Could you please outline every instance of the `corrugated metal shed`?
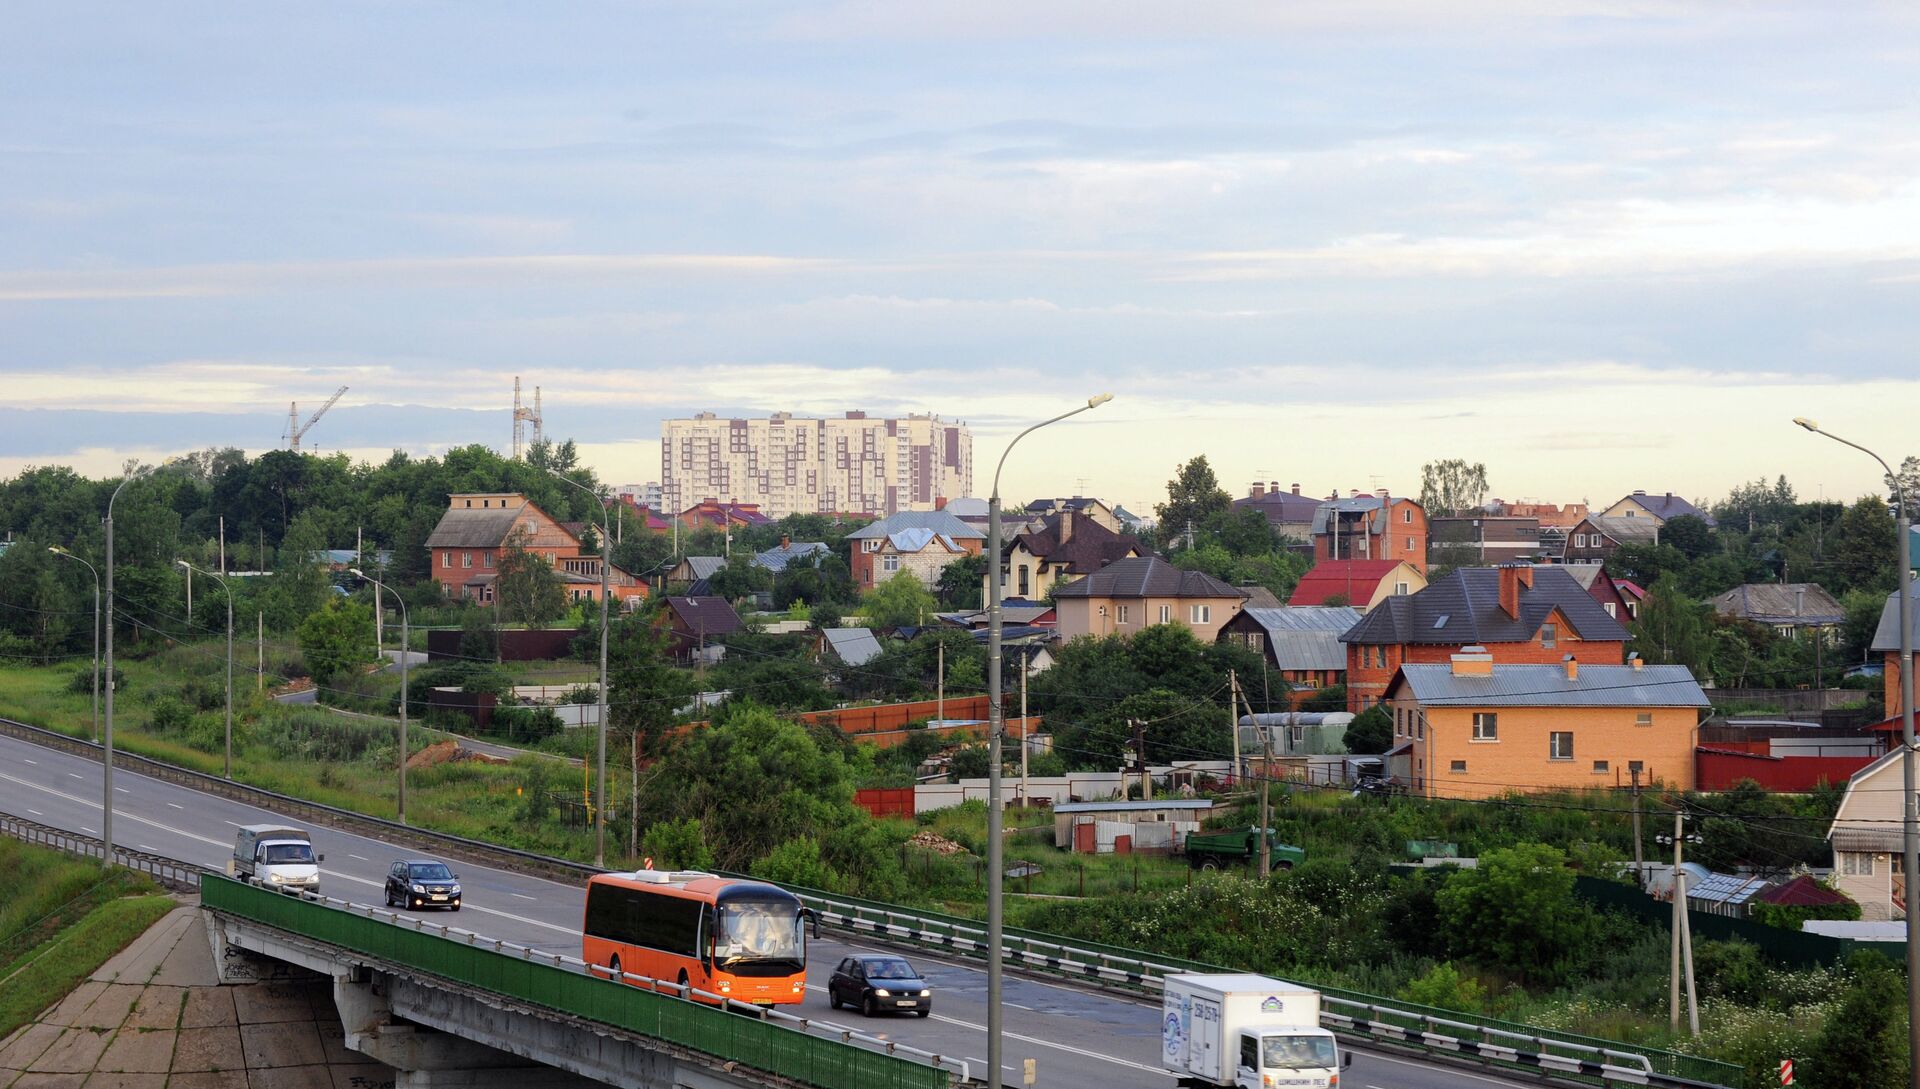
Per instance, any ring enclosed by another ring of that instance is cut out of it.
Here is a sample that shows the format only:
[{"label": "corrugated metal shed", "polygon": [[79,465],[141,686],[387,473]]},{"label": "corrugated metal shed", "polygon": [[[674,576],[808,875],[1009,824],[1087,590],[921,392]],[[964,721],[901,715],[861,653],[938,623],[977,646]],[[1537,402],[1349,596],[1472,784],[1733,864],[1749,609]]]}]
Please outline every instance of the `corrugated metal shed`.
[{"label": "corrugated metal shed", "polygon": [[823,635],[833,653],[849,666],[862,666],[881,653],[881,645],[871,629],[863,628],[823,628]]},{"label": "corrugated metal shed", "polygon": [[1409,688],[1417,701],[1423,704],[1524,707],[1708,707],[1710,702],[1688,669],[1678,665],[1650,665],[1637,669],[1627,666],[1580,666],[1576,678],[1570,679],[1561,665],[1494,664],[1491,674],[1456,675],[1449,664],[1416,664],[1402,667],[1399,680],[1387,694],[1389,699]]},{"label": "corrugated metal shed", "polygon": [[1338,633],[1329,631],[1312,632],[1294,631],[1284,631],[1269,634],[1269,642],[1277,668],[1284,670],[1346,670],[1346,647],[1338,641]]}]

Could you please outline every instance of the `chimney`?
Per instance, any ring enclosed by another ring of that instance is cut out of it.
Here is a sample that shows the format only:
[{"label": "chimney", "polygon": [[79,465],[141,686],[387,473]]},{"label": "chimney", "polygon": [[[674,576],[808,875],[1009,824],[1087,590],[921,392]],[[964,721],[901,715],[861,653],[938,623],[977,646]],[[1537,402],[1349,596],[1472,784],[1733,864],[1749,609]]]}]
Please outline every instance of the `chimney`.
[{"label": "chimney", "polygon": [[1463,647],[1461,651],[1451,656],[1451,671],[1454,676],[1479,676],[1492,677],[1493,663],[1492,655],[1483,646],[1471,645]]},{"label": "chimney", "polygon": [[1498,567],[1499,587],[1499,604],[1501,609],[1514,619],[1519,619],[1519,601],[1521,588],[1531,589],[1533,578],[1532,566],[1528,564],[1505,564]]},{"label": "chimney", "polygon": [[1259,481],[1252,482],[1250,490],[1250,497],[1256,499],[1262,498],[1265,494],[1265,487],[1263,483]]},{"label": "chimney", "polygon": [[1384,488],[1380,488],[1375,491],[1376,497],[1384,500],[1390,498],[1390,493],[1388,489]]},{"label": "chimney", "polygon": [[947,497],[935,497],[935,510],[943,510],[947,507],[948,503]]},{"label": "chimney", "polygon": [[1644,663],[1640,656],[1637,652],[1630,652],[1627,657],[1627,663],[1631,669],[1637,672],[1641,670]]},{"label": "chimney", "polygon": [[[1298,496],[1301,494],[1301,486],[1298,482],[1291,484],[1291,494]],[[1275,490],[1277,490],[1277,482],[1274,482]]]},{"label": "chimney", "polygon": [[780,538],[780,547],[783,551],[791,547],[791,537],[788,535],[782,535]]},{"label": "chimney", "polygon": [[1633,494],[1636,496],[1644,496],[1647,494],[1644,489],[1636,489]]},{"label": "chimney", "polygon": [[1571,682],[1578,680],[1578,664],[1574,655],[1570,653],[1564,656],[1563,661],[1567,680]]},{"label": "chimney", "polygon": [[1061,544],[1067,543],[1072,537],[1074,522],[1077,515],[1069,510],[1061,515],[1057,524],[1057,541]]}]

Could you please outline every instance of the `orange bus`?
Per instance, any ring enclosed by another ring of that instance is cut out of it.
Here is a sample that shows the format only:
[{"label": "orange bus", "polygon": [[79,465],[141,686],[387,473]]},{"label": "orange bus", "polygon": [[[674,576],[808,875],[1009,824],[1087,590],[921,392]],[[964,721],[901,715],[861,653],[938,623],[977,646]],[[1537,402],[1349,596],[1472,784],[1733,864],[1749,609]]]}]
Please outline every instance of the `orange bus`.
[{"label": "orange bus", "polygon": [[805,997],[806,945],[803,906],[797,896],[770,884],[717,877],[708,873],[643,870],[631,873],[600,874],[590,878],[584,915],[582,959],[590,965],[683,985],[749,1003],[767,1005],[802,1003]]}]

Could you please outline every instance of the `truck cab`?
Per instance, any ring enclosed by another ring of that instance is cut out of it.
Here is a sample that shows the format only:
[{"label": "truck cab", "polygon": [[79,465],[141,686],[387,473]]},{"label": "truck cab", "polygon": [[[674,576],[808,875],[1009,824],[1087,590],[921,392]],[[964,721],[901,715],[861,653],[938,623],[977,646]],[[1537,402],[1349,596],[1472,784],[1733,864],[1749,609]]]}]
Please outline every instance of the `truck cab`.
[{"label": "truck cab", "polygon": [[1325,1030],[1283,1026],[1247,1026],[1240,1031],[1234,1085],[1239,1089],[1271,1089],[1275,1087],[1298,1087],[1302,1089],[1335,1089],[1339,1083],[1338,1071],[1342,1062],[1333,1034]]},{"label": "truck cab", "polygon": [[325,856],[315,853],[309,834],[304,830],[275,825],[256,825],[238,828],[229,872],[242,880],[274,889],[298,892],[317,892],[319,887],[319,864]]}]

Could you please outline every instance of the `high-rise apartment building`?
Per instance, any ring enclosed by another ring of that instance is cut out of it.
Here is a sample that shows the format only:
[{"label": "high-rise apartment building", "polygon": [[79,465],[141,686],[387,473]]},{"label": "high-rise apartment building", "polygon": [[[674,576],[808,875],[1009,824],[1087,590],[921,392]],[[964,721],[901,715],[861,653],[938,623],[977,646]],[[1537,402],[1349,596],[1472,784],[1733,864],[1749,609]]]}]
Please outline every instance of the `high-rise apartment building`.
[{"label": "high-rise apartment building", "polygon": [[782,412],[766,418],[724,419],[710,413],[662,422],[662,499],[667,510],[678,511],[706,499],[758,504],[764,513],[776,518],[795,513],[869,513],[883,516],[903,511],[937,509],[946,499],[969,495],[972,484],[971,434],[965,426],[930,414],[901,418],[868,418],[864,412],[850,411],[840,418],[801,418]]}]

